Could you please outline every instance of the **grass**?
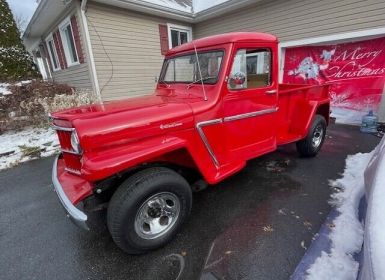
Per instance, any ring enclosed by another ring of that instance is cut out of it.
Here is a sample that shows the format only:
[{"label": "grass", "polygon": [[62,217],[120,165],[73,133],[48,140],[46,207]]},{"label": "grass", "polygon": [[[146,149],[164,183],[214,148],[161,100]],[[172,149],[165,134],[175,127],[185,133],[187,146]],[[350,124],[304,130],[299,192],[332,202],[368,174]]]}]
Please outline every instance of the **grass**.
[{"label": "grass", "polygon": [[43,149],[42,149],[38,146],[32,146],[20,145],[17,147],[19,147],[23,155],[23,157],[38,158],[42,157],[41,156],[41,152],[45,150]]}]

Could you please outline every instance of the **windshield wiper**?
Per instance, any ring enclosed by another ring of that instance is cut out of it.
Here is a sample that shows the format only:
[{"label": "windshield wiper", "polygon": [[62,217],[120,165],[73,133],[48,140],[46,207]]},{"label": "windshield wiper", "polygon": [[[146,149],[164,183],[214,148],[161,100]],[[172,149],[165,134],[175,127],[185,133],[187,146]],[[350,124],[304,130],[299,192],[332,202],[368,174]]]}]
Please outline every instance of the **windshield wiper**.
[{"label": "windshield wiper", "polygon": [[209,76],[201,79],[197,79],[199,80],[194,81],[187,85],[187,89],[188,89],[194,84],[199,82],[203,82],[210,79],[216,78],[216,76]]}]

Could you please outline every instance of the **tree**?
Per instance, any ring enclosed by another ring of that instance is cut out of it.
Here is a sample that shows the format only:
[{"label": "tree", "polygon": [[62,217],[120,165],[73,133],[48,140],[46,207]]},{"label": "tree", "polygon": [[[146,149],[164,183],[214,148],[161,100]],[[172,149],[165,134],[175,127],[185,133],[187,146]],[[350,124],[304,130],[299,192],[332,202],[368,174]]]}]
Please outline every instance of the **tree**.
[{"label": "tree", "polygon": [[39,76],[32,58],[23,45],[20,36],[20,32],[17,27],[16,23],[6,0],[0,0],[0,19],[1,17],[0,26],[0,82],[10,82],[22,79],[31,79]]}]

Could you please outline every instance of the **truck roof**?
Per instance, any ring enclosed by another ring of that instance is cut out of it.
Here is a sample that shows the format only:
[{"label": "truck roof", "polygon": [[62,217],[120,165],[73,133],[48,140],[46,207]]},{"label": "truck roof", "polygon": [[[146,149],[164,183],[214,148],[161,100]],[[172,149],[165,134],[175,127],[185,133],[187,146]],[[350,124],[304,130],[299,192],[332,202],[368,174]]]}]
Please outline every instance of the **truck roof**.
[{"label": "truck roof", "polygon": [[276,36],[270,34],[257,32],[231,32],[233,33],[228,33],[206,37],[192,41],[176,47],[169,50],[166,55],[172,55],[176,53],[182,52],[194,49],[194,44],[197,49],[204,47],[212,46],[217,45],[228,43],[241,42],[251,42],[266,43],[279,42]]}]

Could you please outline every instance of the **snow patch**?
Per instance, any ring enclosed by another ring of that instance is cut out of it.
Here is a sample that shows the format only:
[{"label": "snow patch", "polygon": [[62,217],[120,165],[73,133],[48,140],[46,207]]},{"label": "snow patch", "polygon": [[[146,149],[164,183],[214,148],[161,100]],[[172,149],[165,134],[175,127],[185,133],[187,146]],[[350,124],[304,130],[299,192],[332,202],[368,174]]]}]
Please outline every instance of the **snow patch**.
[{"label": "snow patch", "polygon": [[25,81],[21,81],[17,83],[15,83],[16,86],[20,86],[24,85],[29,84],[33,81],[31,80],[23,80]]},{"label": "snow patch", "polygon": [[0,96],[3,95],[8,95],[12,93],[12,92],[8,90],[8,89],[10,85],[9,83],[0,83]]},{"label": "snow patch", "polygon": [[194,13],[197,13],[204,10],[208,9],[212,7],[223,3],[228,1],[230,0],[213,0],[209,1],[205,0],[193,0],[193,5]]},{"label": "snow patch", "polygon": [[374,152],[368,153],[360,153],[347,157],[346,162],[346,166],[342,178],[330,182],[330,185],[338,191],[332,195],[332,199],[331,204],[335,206],[337,210],[340,214],[333,222],[330,238],[331,242],[331,248],[330,253],[323,252],[307,271],[307,280],[337,279],[341,280],[356,279],[359,266],[358,262],[354,260],[353,255],[359,252],[362,248],[364,229],[358,218],[358,210],[360,201],[364,194],[365,189],[364,184],[364,172]]},{"label": "snow patch", "polygon": [[192,7],[186,3],[188,3],[189,2],[183,3],[183,1],[167,0],[142,0],[145,2],[151,3],[157,5],[170,8],[181,11],[185,12],[192,13],[192,12],[197,13],[228,1],[230,0],[192,0]]},{"label": "snow patch", "polygon": [[331,111],[331,117],[337,118],[336,119],[336,123],[346,124],[359,125],[360,125],[362,121],[362,117],[368,113],[354,110],[336,107],[332,107]]},{"label": "snow patch", "polygon": [[180,3],[179,3],[174,0],[144,0],[142,1],[146,2],[161,6],[185,12],[187,12],[191,13],[192,7],[186,4]]},{"label": "snow patch", "polygon": [[[2,94],[3,95],[8,95],[13,93],[9,90],[9,87],[12,85],[9,83],[0,83],[0,98]],[[21,81],[17,83],[13,84],[16,86],[20,86],[28,84],[32,82],[32,80],[24,80],[26,81]]]},{"label": "snow patch", "polygon": [[17,165],[18,163],[27,161],[33,159],[33,157],[25,155],[25,151],[23,154],[23,148],[32,148],[40,151],[40,157],[46,157],[55,154],[59,149],[58,138],[55,131],[51,128],[47,129],[43,128],[28,128],[24,130],[19,132],[7,132],[1,135],[0,136],[0,170],[8,168]]}]

